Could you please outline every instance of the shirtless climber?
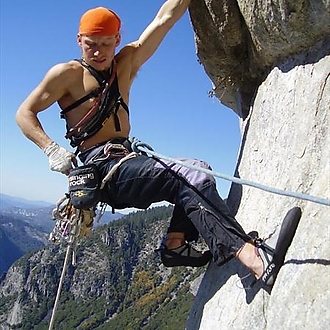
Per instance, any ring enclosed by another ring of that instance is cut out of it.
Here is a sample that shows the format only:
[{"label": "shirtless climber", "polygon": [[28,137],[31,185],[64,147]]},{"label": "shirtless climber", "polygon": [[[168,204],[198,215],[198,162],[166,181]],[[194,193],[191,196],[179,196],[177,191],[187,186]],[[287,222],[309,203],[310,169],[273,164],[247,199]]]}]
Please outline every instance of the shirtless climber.
[{"label": "shirtless climber", "polygon": [[[89,10],[81,17],[77,41],[81,49],[81,59],[58,64],[51,68],[40,83],[19,107],[16,117],[17,122],[24,134],[38,146],[49,158],[50,169],[68,175],[73,165],[77,166],[77,155],[83,164],[95,164],[103,178],[122,156],[130,152],[129,94],[133,81],[142,65],[153,55],[167,33],[186,11],[191,0],[169,0],[164,2],[154,19],[136,41],[129,43],[116,54],[121,38],[120,33],[121,21],[117,14],[111,10],[101,7]],[[248,268],[257,279],[261,278],[268,285],[272,285],[274,277],[272,258],[265,262],[266,250],[262,241],[258,243],[246,233],[231,214],[226,205],[217,192],[214,178],[169,162],[139,154],[138,156],[123,162],[101,192],[100,200],[115,208],[135,207],[143,209],[149,207],[153,202],[166,201],[174,204],[174,210],[167,236],[166,246],[161,255],[163,263],[167,266],[189,265],[194,266],[204,265],[212,258],[219,265],[230,258],[235,257]],[[45,110],[57,101],[61,116],[66,121],[67,131],[66,136],[76,150],[75,154],[61,147],[47,135],[38,119],[38,113]],[[200,233],[211,250],[201,254],[192,248],[189,242],[195,240]],[[209,167],[204,162],[198,162],[198,166]],[[275,264],[277,273],[280,266]]]}]

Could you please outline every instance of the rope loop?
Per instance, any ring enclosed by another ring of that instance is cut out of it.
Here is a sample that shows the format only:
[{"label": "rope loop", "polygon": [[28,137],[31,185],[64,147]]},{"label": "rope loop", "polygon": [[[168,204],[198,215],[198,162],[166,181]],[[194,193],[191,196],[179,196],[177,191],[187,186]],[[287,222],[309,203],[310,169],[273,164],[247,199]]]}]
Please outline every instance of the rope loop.
[{"label": "rope loop", "polygon": [[149,151],[153,151],[153,148],[149,145],[145,143],[140,141],[140,140],[134,137],[133,137],[131,141],[131,147],[134,152],[139,153],[144,152],[148,152],[144,149],[148,149]]}]

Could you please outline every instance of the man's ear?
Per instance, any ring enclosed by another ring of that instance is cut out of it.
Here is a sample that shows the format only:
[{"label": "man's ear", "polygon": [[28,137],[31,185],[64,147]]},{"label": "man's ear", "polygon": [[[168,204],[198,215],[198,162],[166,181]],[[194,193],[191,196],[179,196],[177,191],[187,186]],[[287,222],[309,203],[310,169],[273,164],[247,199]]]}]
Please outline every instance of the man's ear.
[{"label": "man's ear", "polygon": [[119,32],[116,36],[116,43],[115,45],[116,47],[120,44],[121,40],[121,36]]},{"label": "man's ear", "polygon": [[82,43],[82,39],[81,41],[82,37],[78,32],[77,37],[77,42],[80,47],[81,47]]}]

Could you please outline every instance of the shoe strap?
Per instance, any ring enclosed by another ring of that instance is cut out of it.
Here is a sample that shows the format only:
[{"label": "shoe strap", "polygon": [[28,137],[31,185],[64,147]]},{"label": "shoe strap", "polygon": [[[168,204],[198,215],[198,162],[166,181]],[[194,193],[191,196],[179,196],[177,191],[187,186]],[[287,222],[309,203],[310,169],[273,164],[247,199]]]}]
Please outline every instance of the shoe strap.
[{"label": "shoe strap", "polygon": [[273,255],[275,251],[275,249],[270,246],[269,245],[265,243],[265,241],[259,238],[255,240],[255,245],[257,249],[261,249],[262,250],[266,253]]}]

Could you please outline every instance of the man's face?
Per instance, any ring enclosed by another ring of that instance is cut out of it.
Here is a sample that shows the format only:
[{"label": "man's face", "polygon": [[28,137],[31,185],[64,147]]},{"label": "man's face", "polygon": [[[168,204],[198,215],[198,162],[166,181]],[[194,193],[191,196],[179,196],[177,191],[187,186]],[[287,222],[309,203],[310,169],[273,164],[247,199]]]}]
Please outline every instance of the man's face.
[{"label": "man's face", "polygon": [[111,65],[113,59],[115,55],[115,48],[119,43],[120,39],[119,35],[115,36],[84,36],[78,35],[77,39],[78,43],[82,50],[82,58],[90,65],[95,69],[99,71],[107,70]]}]

